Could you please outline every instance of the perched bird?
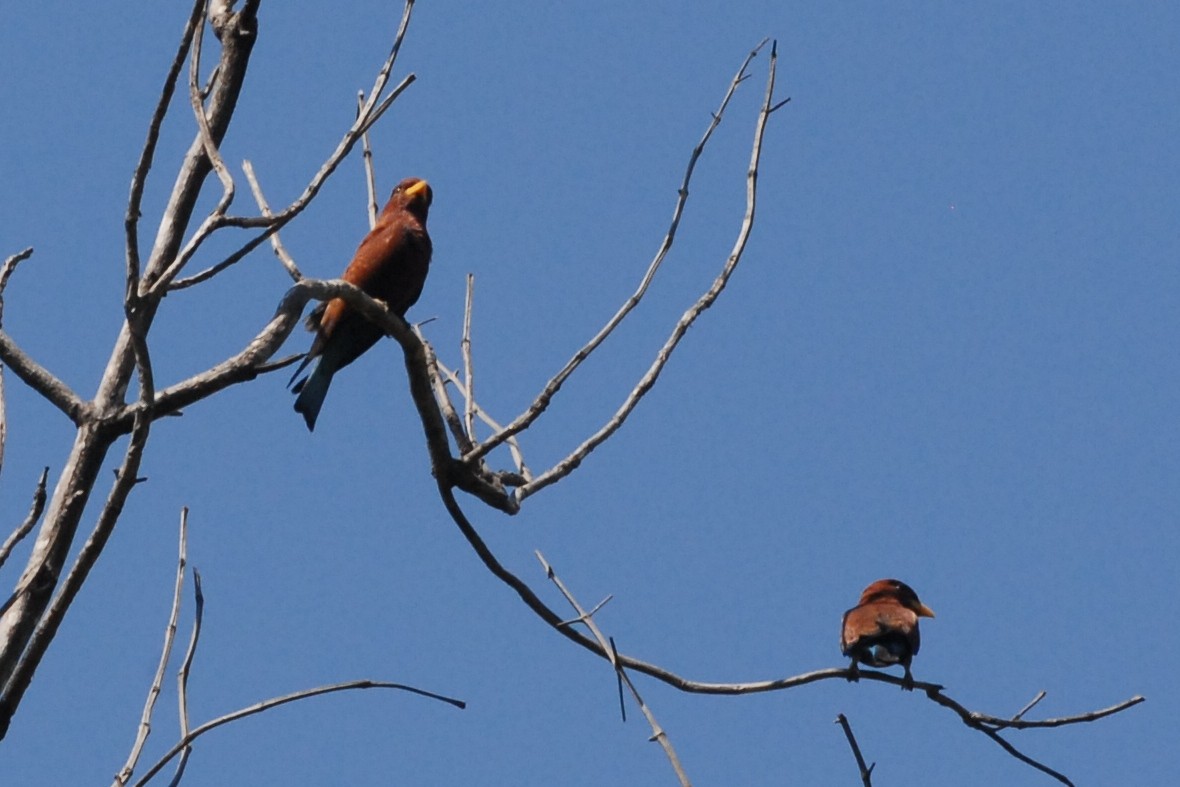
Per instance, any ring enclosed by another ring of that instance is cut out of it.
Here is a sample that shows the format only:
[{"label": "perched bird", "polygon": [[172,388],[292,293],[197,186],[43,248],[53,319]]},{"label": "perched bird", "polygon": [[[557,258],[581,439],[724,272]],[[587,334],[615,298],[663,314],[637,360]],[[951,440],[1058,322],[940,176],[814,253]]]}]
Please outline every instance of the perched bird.
[{"label": "perched bird", "polygon": [[859,679],[858,662],[874,667],[886,667],[900,663],[904,668],[903,689],[912,690],[913,682],[910,665],[920,646],[919,617],[935,617],[933,611],[921,602],[914,590],[904,583],[894,579],[881,579],[869,585],[862,593],[857,606],[843,613],[841,647],[842,653],[852,659],[849,680]]},{"label": "perched bird", "polygon": [[[433,192],[425,180],[408,178],[397,185],[373,228],[363,240],[341,278],[386,304],[390,310],[401,316],[419,299],[428,271],[433,246],[425,226]],[[298,396],[293,409],[303,415],[309,430],[313,430],[333,375],[373,346],[384,332],[346,304],[344,300],[338,298],[318,305],[308,317],[307,327],[316,334],[311,347],[288,384]],[[295,380],[311,361],[318,358],[318,363],[310,375],[296,382]]]}]

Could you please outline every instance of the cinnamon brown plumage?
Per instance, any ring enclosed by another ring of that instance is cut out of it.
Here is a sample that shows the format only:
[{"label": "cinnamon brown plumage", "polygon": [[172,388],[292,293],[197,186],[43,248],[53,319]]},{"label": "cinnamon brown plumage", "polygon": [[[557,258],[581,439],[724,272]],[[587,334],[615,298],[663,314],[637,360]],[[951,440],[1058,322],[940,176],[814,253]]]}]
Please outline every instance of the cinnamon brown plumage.
[{"label": "cinnamon brown plumage", "polygon": [[[363,240],[341,278],[358,287],[372,297],[385,302],[390,310],[401,316],[419,299],[428,271],[433,247],[425,226],[433,192],[427,181],[409,177],[397,185],[372,230]],[[316,335],[310,349],[291,379],[292,390],[298,394],[294,409],[303,415],[309,430],[313,429],[334,374],[372,347],[383,334],[382,330],[351,308],[340,298],[316,306],[306,324]],[[310,375],[296,382],[295,378],[316,358],[318,363]]]},{"label": "cinnamon brown plumage", "polygon": [[934,617],[934,612],[919,600],[914,590],[904,583],[894,579],[883,579],[870,584],[862,593],[857,606],[845,612],[842,623],[841,652],[852,659],[849,680],[858,680],[858,662],[873,667],[886,667],[897,664],[904,666],[903,688],[913,690],[913,680],[910,664],[920,647],[919,617]]}]

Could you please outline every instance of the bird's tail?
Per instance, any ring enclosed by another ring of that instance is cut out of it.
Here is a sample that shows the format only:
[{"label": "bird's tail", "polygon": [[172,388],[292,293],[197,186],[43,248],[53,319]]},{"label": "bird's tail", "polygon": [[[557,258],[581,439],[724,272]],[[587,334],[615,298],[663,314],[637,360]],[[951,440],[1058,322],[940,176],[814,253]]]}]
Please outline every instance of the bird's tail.
[{"label": "bird's tail", "polygon": [[325,358],[321,358],[313,371],[308,377],[296,384],[294,390],[299,394],[294,405],[295,410],[303,415],[309,431],[314,431],[315,424],[330,386],[334,370],[330,368]]}]

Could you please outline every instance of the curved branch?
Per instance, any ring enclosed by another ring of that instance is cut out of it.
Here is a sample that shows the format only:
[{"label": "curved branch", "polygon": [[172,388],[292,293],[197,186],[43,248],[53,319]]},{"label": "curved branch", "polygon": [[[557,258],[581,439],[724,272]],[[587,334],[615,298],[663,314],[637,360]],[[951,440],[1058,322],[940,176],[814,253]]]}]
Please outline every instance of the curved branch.
[{"label": "curved branch", "polygon": [[[467,518],[448,486],[440,480],[438,490],[447,511],[478,557],[488,570],[516,593],[530,610],[558,633],[620,669],[628,669],[640,672],[687,693],[722,695],[740,695],[784,690],[823,680],[837,679],[852,680],[854,674],[849,668],[828,668],[779,679],[738,683],[713,683],[691,680],[656,665],[604,648],[597,642],[579,633],[541,600],[529,585],[502,565]],[[1047,726],[1061,726],[1093,721],[1128,709],[1144,701],[1143,697],[1137,696],[1105,709],[1040,722],[1000,718],[971,711],[944,693],[941,685],[920,681],[912,684],[934,702],[955,712],[966,725],[985,734],[1017,759],[1067,784],[1072,784],[1066,777],[1022,753],[998,734],[998,730],[1004,727],[1019,729]],[[906,686],[904,679],[878,671],[858,670],[859,679]]]},{"label": "curved branch", "polygon": [[669,228],[661,245],[635,291],[594,337],[574,355],[558,373],[548,382],[526,411],[463,457],[464,461],[475,461],[485,456],[509,438],[528,428],[547,408],[553,397],[579,365],[602,343],[641,300],[672,245],[689,195],[689,186],[697,162],[714,131],[720,123],[725,110],[740,83],[748,77],[747,68],[764,44],[764,39],[747,56],[731,82],[717,111],[711,114],[711,121],[701,139],[692,151],[678,194]]},{"label": "curved branch", "polygon": [[27,247],[21,251],[7,257],[0,269],[0,322],[2,322],[3,296],[5,289],[10,278],[15,271],[17,266],[23,261],[31,257],[34,251],[33,247]]},{"label": "curved branch", "polygon": [[[662,748],[681,785],[685,787],[691,787],[691,782],[666,732],[658,722],[631,679],[619,662],[617,649],[613,638],[606,637],[594,621],[593,616],[603,603],[588,612],[566,587],[540,551],[536,549],[535,553],[547,576],[556,586],[578,616],[576,622],[583,623],[592,634],[600,649],[604,651],[619,680],[620,704],[623,705],[622,686],[624,682],[652,729],[651,740],[658,742]],[[626,720],[624,705],[622,720]]]},{"label": "curved branch", "polygon": [[[698,317],[716,301],[742,257],[754,224],[757,192],[757,180],[764,134],[770,115],[785,102],[773,104],[777,59],[777,43],[772,44],[766,89],[755,129],[746,181],[747,199],[746,208],[736,240],[723,268],[710,287],[679,320],[647,371],[616,412],[601,428],[558,463],[517,490],[515,496],[520,501],[566,476],[580,465],[586,456],[618,430],[637,406],[639,402],[653,386],[682,338]],[[746,63],[758,52],[756,48],[749,56]]]},{"label": "curved branch", "polygon": [[123,767],[116,776],[112,787],[120,787],[128,782],[135,769],[144,746],[151,732],[151,721],[157,699],[160,693],[176,633],[182,597],[183,582],[187,563],[187,527],[188,507],[181,510],[178,558],[173,597],[162,649],[158,665],[149,689],[133,746]]},{"label": "curved branch", "polygon": [[41,515],[47,498],[46,487],[49,468],[45,466],[35,488],[30,509],[25,519],[13,532],[0,547],[0,568],[4,565],[15,546],[32,530]]},{"label": "curved branch", "polygon": [[461,709],[467,707],[465,702],[403,684],[369,680],[359,680],[314,688],[266,700],[230,713],[200,725],[183,737],[135,783],[136,787],[142,787],[162,769],[170,760],[204,734],[223,725],[285,704],[326,694],[342,691],[372,689],[389,689],[403,691],[446,703]]}]

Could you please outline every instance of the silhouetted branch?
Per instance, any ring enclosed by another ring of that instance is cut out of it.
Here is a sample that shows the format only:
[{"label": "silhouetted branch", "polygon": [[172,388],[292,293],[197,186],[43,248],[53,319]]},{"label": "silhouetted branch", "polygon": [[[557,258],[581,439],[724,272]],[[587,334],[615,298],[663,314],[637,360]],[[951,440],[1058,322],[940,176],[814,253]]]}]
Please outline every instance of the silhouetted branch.
[{"label": "silhouetted branch", "polygon": [[577,621],[587,627],[610,662],[620,681],[620,701],[622,705],[621,686],[625,683],[652,729],[652,740],[658,742],[663,749],[680,782],[683,787],[691,787],[691,783],[666,733],[642,698],[625,670],[619,661],[613,638],[608,641],[593,619],[593,615],[602,605],[589,612],[585,610],[557,576],[555,571],[538,549],[535,553],[548,577],[558,589],[578,615]]},{"label": "silhouetted branch", "polygon": [[182,508],[180,520],[179,551],[172,604],[162,649],[156,672],[149,688],[136,738],[126,762],[114,781],[115,787],[120,787],[129,781],[151,731],[151,721],[156,701],[160,693],[176,632],[181,603],[183,582],[186,565],[187,533],[187,522],[188,508]]},{"label": "silhouetted branch", "polygon": [[[367,198],[367,212],[370,230],[375,226],[378,215],[378,208],[375,174],[373,164],[373,156],[367,127],[362,136],[362,160],[365,179]],[[359,118],[364,109],[365,103],[364,91],[358,91],[357,102],[358,106],[357,117]]]},{"label": "silhouetted branch", "polygon": [[224,715],[203,724],[193,729],[172,747],[135,785],[141,787],[157,774],[171,759],[207,732],[234,721],[269,710],[282,705],[326,694],[344,691],[372,689],[387,689],[407,692],[449,704],[460,709],[467,707],[464,701],[448,697],[403,684],[369,680],[358,680],[309,689],[282,696],[269,699]]},{"label": "silhouetted branch", "polygon": [[[722,695],[740,695],[785,690],[824,680],[849,680],[853,675],[848,668],[830,668],[779,679],[746,682],[718,683],[691,680],[662,667],[616,652],[583,635],[544,603],[530,586],[505,567],[490,549],[463,512],[446,481],[439,479],[438,489],[444,505],[458,528],[488,570],[516,593],[531,611],[561,635],[620,668],[640,672],[687,693]],[[1123,711],[1145,700],[1139,695],[1105,709],[1038,722],[1000,718],[969,710],[945,694],[941,685],[915,680],[914,687],[935,702],[954,711],[968,726],[987,735],[1017,759],[1068,784],[1066,777],[1022,753],[999,735],[997,730],[1009,727],[1016,729],[1061,726],[1092,721]],[[874,681],[904,686],[903,678],[878,671],[861,669],[858,674],[861,681]],[[576,621],[581,622],[583,618],[580,614]]]},{"label": "silhouetted branch", "polygon": [[[670,357],[684,335],[700,314],[711,306],[723,290],[741,258],[753,227],[756,203],[758,171],[765,128],[772,112],[783,104],[773,105],[777,58],[777,45],[772,43],[766,91],[755,129],[747,178],[747,199],[746,210],[732,250],[721,272],[710,287],[680,319],[648,370],[608,422],[567,456],[551,468],[516,490],[515,498],[520,501],[566,476],[580,465],[586,456],[618,430],[648,391],[652,388]],[[742,79],[746,66],[757,53],[762,44],[750,53],[731,86],[730,93]],[[677,215],[665,243],[669,248],[679,217],[679,205]],[[681,194],[687,195],[687,180],[692,168],[692,163]]]},{"label": "silhouetted branch", "polygon": [[193,5],[176,54],[167,74],[154,112],[149,122],[147,137],[141,151],[140,157],[133,175],[125,218],[126,294],[130,296],[137,292],[140,276],[140,258],[138,234],[138,223],[141,216],[142,198],[165,116],[172,99],[177,81],[196,32],[203,23],[204,0],[196,0]]},{"label": "silhouetted branch", "polygon": [[31,531],[40,517],[45,504],[47,495],[46,490],[47,477],[49,468],[45,466],[36,485],[29,511],[25,519],[10,535],[0,547],[0,568],[4,565],[16,545]]},{"label": "silhouetted branch", "polygon": [[[739,84],[746,79],[748,66],[764,44],[765,40],[748,54],[729,86],[717,111],[712,113],[711,120],[703,136],[691,153],[674,208],[672,220],[662,243],[635,291],[589,342],[577,351],[567,363],[546,385],[525,411],[507,426],[480,444],[462,459],[469,462],[483,457],[510,437],[528,428],[547,408],[553,397],[582,362],[603,342],[642,299],[665,257],[671,249],[689,193],[688,188],[697,162],[714,131],[721,121],[723,114]],[[765,117],[759,122],[765,124]]]},{"label": "silhouetted branch", "polygon": [[[189,643],[177,677],[178,689],[178,713],[181,739],[190,735],[190,725],[188,709],[188,683],[201,632],[203,620],[204,597],[200,572],[194,569],[194,621]],[[183,776],[187,762],[192,750],[191,745],[186,745],[182,749],[170,787],[178,785]]]},{"label": "silhouetted branch", "polygon": [[840,724],[856,760],[863,787],[872,787],[871,775],[876,763],[870,765],[866,764],[856,739],[853,733],[850,725],[845,715],[840,713],[835,721]]},{"label": "silhouetted branch", "polygon": [[[268,219],[273,219],[273,214],[257,179],[251,161],[245,160],[242,166],[261,214]],[[287,271],[296,282],[303,278],[296,264],[281,242],[277,231],[270,236],[271,246],[276,256]]]}]

